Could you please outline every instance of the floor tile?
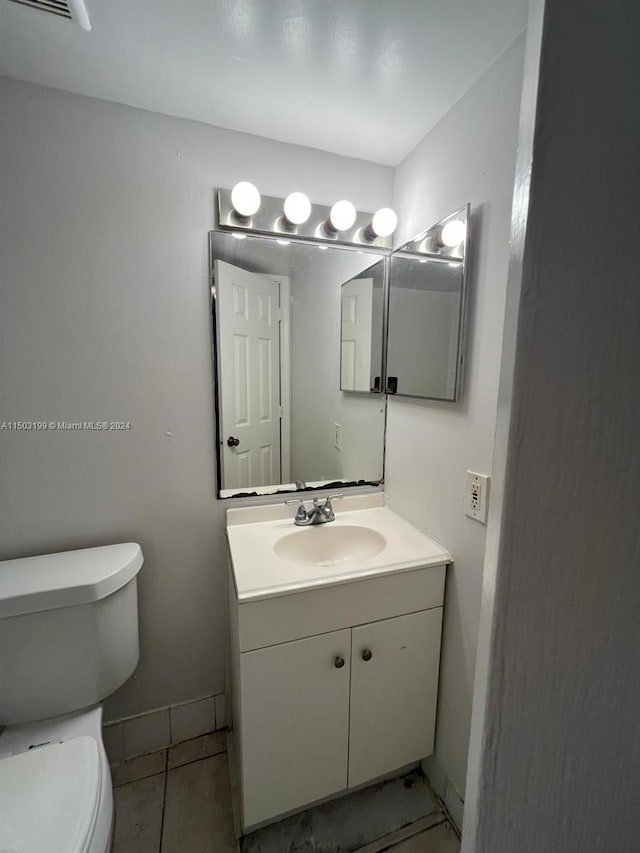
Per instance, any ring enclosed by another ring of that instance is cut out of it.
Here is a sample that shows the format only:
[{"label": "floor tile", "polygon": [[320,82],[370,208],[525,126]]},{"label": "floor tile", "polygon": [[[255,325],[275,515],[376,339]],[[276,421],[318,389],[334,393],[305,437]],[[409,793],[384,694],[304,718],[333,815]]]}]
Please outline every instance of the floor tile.
[{"label": "floor tile", "polygon": [[166,764],[167,750],[160,750],[160,751],[128,760],[111,766],[111,773],[114,787],[129,783],[154,775],[165,772]]},{"label": "floor tile", "polygon": [[204,735],[194,739],[186,741],[170,748],[168,755],[168,769],[170,770],[183,765],[194,761],[221,753],[226,751],[226,731],[220,731]]},{"label": "floor tile", "polygon": [[170,770],[167,775],[167,785],[164,824],[162,839],[162,853],[234,853],[239,853],[239,843],[234,839],[227,754],[223,753]]},{"label": "floor tile", "polygon": [[460,841],[449,823],[445,822],[431,829],[414,836],[388,849],[387,853],[459,853],[460,847]]},{"label": "floor tile", "polygon": [[114,791],[115,803],[115,835],[112,853],[158,853],[160,844],[162,826],[165,774],[160,774],[119,787]]},{"label": "floor tile", "polygon": [[369,845],[376,846],[373,842],[428,816],[442,814],[421,772],[414,771],[402,777],[375,784],[264,827],[246,836],[242,845],[243,853],[287,853],[291,851],[347,853]]}]

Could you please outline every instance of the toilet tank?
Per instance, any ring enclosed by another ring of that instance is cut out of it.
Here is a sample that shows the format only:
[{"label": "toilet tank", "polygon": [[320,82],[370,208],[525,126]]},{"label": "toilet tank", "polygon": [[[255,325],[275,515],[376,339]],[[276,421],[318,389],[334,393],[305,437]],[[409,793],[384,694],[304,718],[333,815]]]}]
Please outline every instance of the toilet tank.
[{"label": "toilet tank", "polygon": [[64,714],[96,704],[115,691],[134,671],[139,659],[137,596],[137,574],[143,562],[141,547],[135,543],[119,544],[0,562],[0,726],[21,724]]}]

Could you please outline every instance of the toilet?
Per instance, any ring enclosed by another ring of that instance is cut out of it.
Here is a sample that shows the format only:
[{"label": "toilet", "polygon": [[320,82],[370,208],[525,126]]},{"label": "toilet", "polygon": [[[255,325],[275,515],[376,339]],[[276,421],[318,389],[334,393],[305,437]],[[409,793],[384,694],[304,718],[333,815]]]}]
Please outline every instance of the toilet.
[{"label": "toilet", "polygon": [[123,684],[136,668],[139,656],[137,598],[137,574],[144,560],[140,546],[133,542],[0,562],[0,853],[108,853],[111,847],[113,822],[113,796],[109,766],[102,739],[102,700]]}]

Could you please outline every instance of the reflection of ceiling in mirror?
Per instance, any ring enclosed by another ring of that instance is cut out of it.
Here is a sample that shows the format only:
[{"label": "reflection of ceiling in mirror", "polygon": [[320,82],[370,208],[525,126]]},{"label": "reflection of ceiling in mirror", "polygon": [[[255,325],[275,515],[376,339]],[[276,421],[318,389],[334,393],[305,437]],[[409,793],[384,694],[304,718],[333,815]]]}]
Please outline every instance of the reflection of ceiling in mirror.
[{"label": "reflection of ceiling in mirror", "polygon": [[391,281],[392,289],[401,288],[437,292],[460,292],[462,287],[462,278],[463,268],[461,263],[450,264],[446,262],[427,260],[425,264],[419,260],[410,259],[400,256],[393,256],[391,267]]},{"label": "reflection of ceiling in mirror", "polygon": [[316,245],[292,240],[283,245],[274,238],[248,237],[238,239],[228,232],[213,232],[213,259],[224,261],[251,272],[258,272],[276,275],[294,276],[306,268],[315,256],[319,262],[327,263],[334,256],[346,257],[346,253],[353,256],[351,268],[358,271],[374,264],[382,258],[378,253],[363,252],[342,246],[320,247]]}]

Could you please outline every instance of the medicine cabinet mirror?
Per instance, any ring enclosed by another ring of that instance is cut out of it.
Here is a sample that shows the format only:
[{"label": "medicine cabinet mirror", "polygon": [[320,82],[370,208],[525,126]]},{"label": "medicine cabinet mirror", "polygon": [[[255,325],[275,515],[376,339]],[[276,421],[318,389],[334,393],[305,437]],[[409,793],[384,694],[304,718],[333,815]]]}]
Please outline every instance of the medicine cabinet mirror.
[{"label": "medicine cabinet mirror", "polygon": [[386,262],[388,253],[301,240],[283,240],[272,237],[216,231],[210,233],[219,491],[221,497],[347,484],[379,483],[383,478],[385,399],[381,392],[383,369]]},{"label": "medicine cabinet mirror", "polygon": [[405,396],[455,402],[460,397],[464,354],[463,338],[467,272],[469,206],[467,205],[444,219],[391,254],[389,270],[389,303],[386,382],[387,392]]}]

